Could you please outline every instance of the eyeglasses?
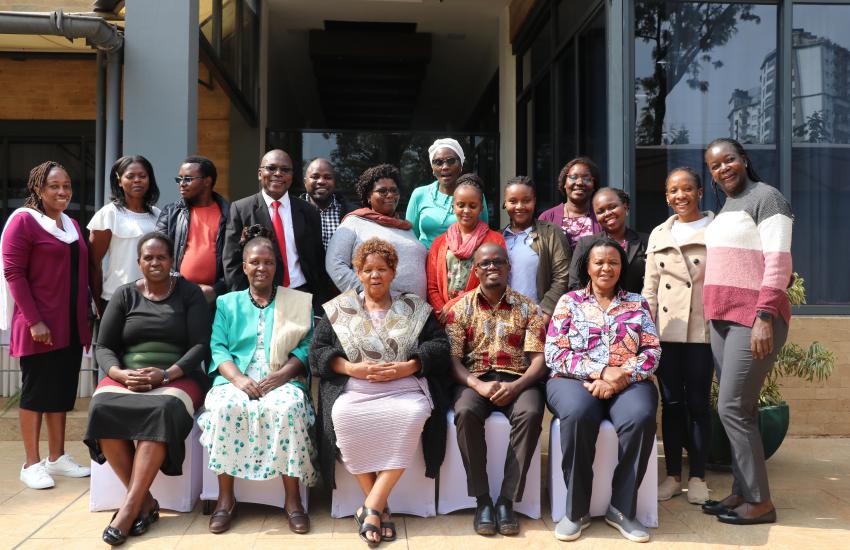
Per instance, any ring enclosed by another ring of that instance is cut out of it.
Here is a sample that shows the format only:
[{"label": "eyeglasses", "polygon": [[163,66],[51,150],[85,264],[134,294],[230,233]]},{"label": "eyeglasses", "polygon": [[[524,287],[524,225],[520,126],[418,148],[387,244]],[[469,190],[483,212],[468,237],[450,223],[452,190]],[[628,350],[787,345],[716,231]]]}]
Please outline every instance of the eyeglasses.
[{"label": "eyeglasses", "polygon": [[441,167],[444,165],[451,167],[458,163],[459,159],[455,157],[450,157],[445,159],[435,159],[431,161],[432,165],[437,167]]},{"label": "eyeglasses", "polygon": [[198,179],[202,179],[206,176],[176,176],[174,179],[178,185],[185,183],[187,184],[191,184],[193,180]]},{"label": "eyeglasses", "polygon": [[399,196],[400,192],[398,188],[379,188],[373,190],[373,193],[377,193],[382,197],[386,197],[390,195]]},{"label": "eyeglasses", "polygon": [[572,174],[567,176],[567,178],[569,181],[574,183],[580,180],[583,184],[588,185],[593,183],[593,179],[592,176],[581,176]]},{"label": "eyeglasses", "polygon": [[487,269],[493,267],[500,268],[508,264],[507,260],[499,258],[494,259],[486,260],[477,263],[477,267],[481,269]]},{"label": "eyeglasses", "polygon": [[270,174],[280,173],[284,175],[293,174],[293,167],[287,166],[265,165],[267,166],[261,166],[262,169]]}]

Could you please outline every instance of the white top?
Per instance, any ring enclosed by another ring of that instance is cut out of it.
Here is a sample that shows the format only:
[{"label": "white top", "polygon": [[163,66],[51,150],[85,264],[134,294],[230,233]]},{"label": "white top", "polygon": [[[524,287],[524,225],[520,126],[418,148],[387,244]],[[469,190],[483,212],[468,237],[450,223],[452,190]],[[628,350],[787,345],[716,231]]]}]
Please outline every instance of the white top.
[{"label": "white top", "polygon": [[[290,199],[287,191],[279,200],[280,204],[278,211],[283,225],[286,248],[286,260],[288,269],[290,288],[297,288],[306,284],[306,278],[301,268],[294,235],[294,230],[292,220],[292,212]],[[260,192],[267,206],[270,218],[273,224],[274,216],[274,209],[271,204],[275,199],[271,198],[264,190]]]},{"label": "white top", "polygon": [[705,216],[700,219],[692,222],[681,222],[675,219],[671,229],[671,233],[677,245],[680,245],[688,240],[701,229],[707,226],[710,220],[708,216]]},{"label": "white top", "polygon": [[119,286],[137,280],[142,276],[138,264],[137,242],[140,237],[149,232],[154,231],[160,211],[156,206],[152,207],[153,213],[137,213],[110,202],[96,212],[87,227],[91,231],[99,231],[108,230],[112,233],[108,250],[102,261],[103,281],[101,298],[108,301]]}]

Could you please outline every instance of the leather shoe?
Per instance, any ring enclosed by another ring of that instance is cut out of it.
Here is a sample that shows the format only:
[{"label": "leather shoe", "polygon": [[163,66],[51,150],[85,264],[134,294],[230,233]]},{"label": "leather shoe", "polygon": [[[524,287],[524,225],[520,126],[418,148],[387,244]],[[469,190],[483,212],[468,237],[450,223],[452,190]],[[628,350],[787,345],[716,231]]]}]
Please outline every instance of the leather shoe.
[{"label": "leather shoe", "polygon": [[473,524],[475,532],[480,535],[489,536],[495,534],[497,528],[495,518],[495,511],[492,501],[488,501],[477,505]]},{"label": "leather shoe", "polygon": [[719,501],[711,500],[707,500],[701,507],[703,512],[710,515],[717,515],[728,512],[744,502],[742,496],[731,494]]},{"label": "leather shoe", "polygon": [[209,531],[214,534],[218,534],[226,532],[230,528],[232,520],[233,520],[236,514],[236,508],[237,504],[234,500],[234,502],[229,510],[220,510],[213,513],[210,518],[209,525]]},{"label": "leather shoe", "polygon": [[147,515],[140,516],[134,521],[129,534],[131,536],[139,536],[145,533],[153,523],[159,520],[160,507],[158,501],[154,500],[154,505]]},{"label": "leather shoe", "polygon": [[288,524],[289,528],[293,533],[300,534],[307,534],[310,530],[310,523],[309,516],[302,510],[298,510],[291,512],[284,510],[288,518]]},{"label": "leather shoe", "polygon": [[[118,546],[123,544],[127,539],[127,535],[122,532],[119,528],[108,525],[102,533],[102,540],[111,546]],[[118,512],[116,511],[113,515],[110,523],[114,520]]]},{"label": "leather shoe", "polygon": [[745,503],[735,509],[718,515],[718,520],[723,523],[738,525],[748,525],[768,523],[775,523],[777,518],[775,507],[767,512],[757,516],[751,516],[747,513],[750,512],[753,505],[749,503]]},{"label": "leather shoe", "polygon": [[513,509],[513,503],[509,501],[504,501],[500,499],[495,506],[496,524],[497,522],[498,532],[502,535],[515,535],[519,533],[519,523],[516,515]]}]

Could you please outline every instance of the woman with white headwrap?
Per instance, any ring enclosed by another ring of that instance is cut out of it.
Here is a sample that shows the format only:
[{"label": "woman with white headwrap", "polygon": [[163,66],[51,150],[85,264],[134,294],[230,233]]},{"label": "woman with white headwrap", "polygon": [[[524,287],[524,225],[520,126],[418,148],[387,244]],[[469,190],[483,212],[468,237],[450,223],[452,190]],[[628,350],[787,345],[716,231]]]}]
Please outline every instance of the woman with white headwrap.
[{"label": "woman with white headwrap", "polygon": [[[412,230],[421,243],[429,248],[436,237],[446,232],[451,225],[457,221],[452,209],[452,197],[458,178],[461,174],[465,157],[462,147],[454,138],[442,138],[435,141],[429,148],[429,156],[433,173],[436,180],[430,184],[416,188],[411,195],[406,212],[406,218],[412,225]],[[480,216],[481,220],[488,224],[488,210],[485,198]]]}]

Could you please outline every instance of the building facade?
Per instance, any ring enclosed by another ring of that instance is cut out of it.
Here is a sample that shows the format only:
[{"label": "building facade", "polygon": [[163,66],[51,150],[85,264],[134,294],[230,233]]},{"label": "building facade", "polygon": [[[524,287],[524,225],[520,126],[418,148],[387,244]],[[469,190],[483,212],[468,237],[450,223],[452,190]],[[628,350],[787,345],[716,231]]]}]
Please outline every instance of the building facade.
[{"label": "building facade", "polygon": [[[256,192],[257,158],[275,145],[289,150],[297,167],[317,156],[330,157],[340,170],[340,189],[351,194],[357,175],[370,164],[390,161],[402,167],[404,193],[431,181],[426,148],[438,136],[457,136],[468,153],[467,169],[484,175],[492,221],[507,222],[501,206],[501,183],[514,174],[530,174],[537,184],[540,210],[560,201],[554,182],[561,167],[574,156],[589,155],[601,166],[604,184],[626,189],[632,195],[631,226],[647,232],[669,215],[663,191],[666,174],[682,164],[700,170],[707,185],[703,209],[719,209],[723,198],[713,190],[702,157],[706,143],[727,135],[742,141],[761,177],[789,197],[795,214],[793,264],[807,282],[808,304],[796,312],[791,338],[805,343],[816,337],[836,353],[840,363],[829,387],[790,383],[785,395],[793,402],[792,433],[850,434],[850,402],[840,392],[850,387],[850,265],[845,249],[850,234],[844,211],[850,199],[850,1],[775,0],[711,2],[672,0],[455,0],[387,1],[345,0],[127,0],[123,2],[95,2],[124,33],[121,152],[149,155],[162,181],[168,181],[182,156],[196,152],[213,158],[220,168],[219,190],[234,199]],[[23,37],[0,36],[0,86],[7,100],[0,107],[0,177],[4,217],[18,203],[29,167],[50,156],[69,164],[81,189],[76,206],[81,219],[92,213],[104,182],[96,169],[97,59],[83,42],[69,46],[54,36],[48,45],[23,45]],[[33,1],[29,10],[92,11],[92,1]],[[163,192],[163,203],[176,198],[176,189]]]}]

